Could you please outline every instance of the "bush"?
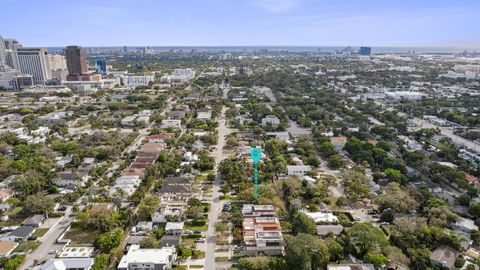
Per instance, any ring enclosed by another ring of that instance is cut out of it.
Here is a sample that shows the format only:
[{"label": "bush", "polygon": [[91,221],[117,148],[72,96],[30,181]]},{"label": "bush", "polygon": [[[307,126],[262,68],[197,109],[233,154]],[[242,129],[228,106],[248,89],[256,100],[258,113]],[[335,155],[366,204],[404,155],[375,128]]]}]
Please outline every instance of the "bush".
[{"label": "bush", "polygon": [[455,261],[454,265],[456,269],[457,268],[461,268],[463,267],[465,263],[465,259],[461,258],[463,257],[458,257]]}]

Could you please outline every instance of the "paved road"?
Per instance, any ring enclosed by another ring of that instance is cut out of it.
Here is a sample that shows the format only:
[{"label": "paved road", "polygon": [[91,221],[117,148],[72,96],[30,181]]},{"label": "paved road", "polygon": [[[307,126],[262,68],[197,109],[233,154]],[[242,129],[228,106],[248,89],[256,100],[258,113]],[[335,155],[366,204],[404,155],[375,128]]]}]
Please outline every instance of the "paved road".
[{"label": "paved road", "polygon": [[28,255],[23,263],[18,269],[32,269],[35,261],[41,262],[41,261],[46,259],[51,248],[55,243],[58,238],[67,228],[70,224],[72,220],[71,221],[70,215],[72,212],[72,207],[67,207],[64,216],[60,218],[58,222],[42,237],[42,242],[38,248],[34,250],[31,254]]},{"label": "paved road", "polygon": [[432,124],[425,120],[417,118],[414,118],[413,121],[414,123],[422,128],[439,128],[442,134],[447,137],[451,138],[454,143],[460,146],[463,146],[473,150],[478,151],[480,150],[480,144],[470,140],[466,139],[455,134],[454,134],[452,129],[448,127],[443,127]]},{"label": "paved road", "polygon": [[[216,239],[215,224],[217,223],[218,219],[222,206],[222,202],[219,198],[220,176],[217,174],[214,184],[212,195],[211,207],[210,212],[208,217],[209,223],[208,229],[206,233],[206,238],[207,246],[205,260],[205,270],[215,270],[215,259]],[[226,107],[224,106],[221,111],[221,115],[219,118],[218,136],[218,140],[214,154],[213,152],[217,170],[217,167],[224,158],[223,150],[225,143],[225,137],[232,131],[227,127],[225,125],[225,115]]]}]

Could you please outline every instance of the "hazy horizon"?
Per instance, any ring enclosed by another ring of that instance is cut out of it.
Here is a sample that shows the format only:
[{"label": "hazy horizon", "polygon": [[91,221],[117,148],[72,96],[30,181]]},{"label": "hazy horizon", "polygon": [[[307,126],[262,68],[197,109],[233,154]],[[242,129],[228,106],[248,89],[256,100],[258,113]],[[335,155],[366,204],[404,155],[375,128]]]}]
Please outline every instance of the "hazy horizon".
[{"label": "hazy horizon", "polygon": [[352,0],[335,1],[325,0],[235,0],[229,1],[211,0],[159,1],[149,0],[131,1],[127,0],[85,1],[63,1],[59,0],[43,1],[22,0],[18,1],[0,0],[3,10],[9,10],[0,16],[0,24],[5,26],[0,34],[6,38],[15,38],[26,46],[54,47],[75,44],[88,47],[134,46],[244,46],[329,47],[348,46],[395,47],[447,47],[480,48],[480,30],[477,26],[480,15],[480,2],[472,0],[448,1],[450,0],[398,1],[366,0],[362,1]]}]

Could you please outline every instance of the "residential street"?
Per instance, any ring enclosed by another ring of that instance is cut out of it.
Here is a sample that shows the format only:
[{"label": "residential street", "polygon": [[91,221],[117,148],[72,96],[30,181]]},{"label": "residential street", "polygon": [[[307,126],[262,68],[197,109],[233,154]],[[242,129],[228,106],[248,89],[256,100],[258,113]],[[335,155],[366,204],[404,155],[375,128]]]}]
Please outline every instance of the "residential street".
[{"label": "residential street", "polygon": [[24,263],[18,269],[33,269],[34,262],[39,261],[39,262],[47,258],[49,252],[54,245],[59,236],[63,233],[70,224],[72,220],[69,215],[72,213],[72,207],[67,207],[64,216],[60,218],[58,222],[43,236],[42,241],[39,247],[34,250],[30,255],[26,257]]},{"label": "residential street", "polygon": [[[217,174],[214,184],[212,196],[211,207],[210,212],[208,216],[208,230],[206,233],[206,239],[207,243],[205,259],[205,270],[215,270],[215,260],[216,238],[215,225],[218,221],[218,217],[222,207],[222,201],[219,200],[220,176]],[[221,116],[219,117],[218,138],[219,138],[215,149],[214,154],[216,169],[222,160],[224,159],[223,148],[225,144],[225,138],[231,131],[225,124],[225,115],[226,107],[224,106],[221,112]]]}]

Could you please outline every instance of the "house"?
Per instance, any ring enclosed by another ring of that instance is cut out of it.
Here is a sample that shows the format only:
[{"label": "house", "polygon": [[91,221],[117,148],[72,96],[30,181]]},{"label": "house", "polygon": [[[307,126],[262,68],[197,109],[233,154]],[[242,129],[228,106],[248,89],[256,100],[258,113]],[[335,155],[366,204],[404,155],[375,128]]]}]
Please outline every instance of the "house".
[{"label": "house", "polygon": [[9,241],[0,241],[0,258],[7,257],[11,254],[14,249],[18,246],[18,244],[17,242]]},{"label": "house", "polygon": [[58,178],[54,180],[55,185],[59,187],[72,187],[76,188],[85,186],[85,184],[88,180],[89,178],[88,172],[84,170],[75,171],[69,170],[65,170],[59,174]]},{"label": "house", "polygon": [[266,255],[270,256],[283,255],[283,237],[280,222],[277,217],[244,217],[242,223],[243,240],[245,244],[244,253],[248,256],[253,256]]},{"label": "house", "polygon": [[57,258],[55,259],[50,259],[46,262],[45,262],[41,268],[41,270],[90,270],[94,262],[94,258]]},{"label": "house", "polygon": [[197,119],[202,120],[207,120],[211,118],[212,114],[212,109],[209,107],[205,107],[207,108],[198,109],[197,112]]},{"label": "house", "polygon": [[88,258],[93,256],[94,254],[94,247],[73,247],[67,246],[63,248],[63,249],[58,255],[59,258]]},{"label": "house", "polygon": [[269,124],[273,126],[278,126],[280,123],[280,121],[278,117],[274,115],[269,115],[261,119],[261,122],[263,126],[267,126],[265,125]]},{"label": "house", "polygon": [[340,235],[343,231],[344,229],[342,225],[316,225],[317,233],[318,236],[323,237],[327,236],[328,234],[332,234],[335,236],[336,236]]},{"label": "house", "polygon": [[123,197],[127,197],[133,194],[141,183],[141,180],[139,176],[134,175],[131,175],[127,176],[122,176],[118,178],[115,182],[115,183],[109,190],[110,195],[116,194],[120,194]]},{"label": "house", "polygon": [[274,137],[283,141],[289,141],[290,137],[289,133],[287,132],[267,132],[266,135],[268,137]]},{"label": "house", "polygon": [[22,224],[25,226],[39,227],[45,220],[45,217],[42,215],[35,215],[26,219]]},{"label": "house", "polygon": [[168,114],[168,118],[171,119],[178,119],[180,120],[185,117],[186,113],[183,111],[172,111]]},{"label": "house", "polygon": [[439,246],[430,256],[431,262],[438,265],[449,269],[453,269],[454,264],[457,257],[458,257],[458,253],[453,248],[446,246]]},{"label": "house", "polygon": [[344,147],[347,141],[347,138],[344,136],[333,136],[335,137],[330,137],[330,142],[333,144],[335,151],[340,152]]},{"label": "house", "polygon": [[161,121],[161,126],[165,128],[169,127],[176,128],[180,128],[181,126],[181,120],[175,119],[165,119]]},{"label": "house", "polygon": [[25,241],[35,232],[36,228],[37,227],[32,226],[28,226],[22,225],[13,231],[1,237],[3,239],[16,242],[21,242]]},{"label": "house", "polygon": [[132,228],[132,232],[136,234],[136,235],[143,234],[148,231],[152,231],[153,226],[153,222],[145,221],[138,221],[136,225]]},{"label": "house", "polygon": [[149,135],[147,138],[150,144],[151,143],[157,143],[162,144],[160,143],[165,143],[165,140],[175,138],[175,134],[173,133],[159,133],[161,134],[157,134]]},{"label": "house", "polygon": [[287,175],[290,176],[296,176],[301,177],[306,176],[304,175],[312,170],[311,166],[307,165],[288,165],[287,168]]},{"label": "house", "polygon": [[242,215],[245,217],[254,217],[258,216],[259,217],[272,217],[276,216],[275,208],[271,205],[260,205],[244,204],[242,210]]},{"label": "house", "polygon": [[129,249],[127,254],[123,256],[117,268],[119,270],[131,270],[148,269],[161,270],[170,269],[175,264],[176,258],[176,252],[175,247],[165,247],[158,249],[143,249],[138,245],[132,245]]},{"label": "house", "polygon": [[312,219],[313,219],[315,223],[338,223],[339,221],[337,217],[333,214],[332,213],[320,212],[306,212],[305,215],[306,215]]},{"label": "house", "polygon": [[327,270],[375,270],[375,267],[371,264],[353,263],[349,263],[351,264],[331,264],[327,265]]},{"label": "house", "polygon": [[192,188],[192,183],[188,177],[166,177],[163,184],[161,190],[160,188],[159,193],[165,200],[172,199],[180,200],[183,199],[187,199],[190,195]]},{"label": "house", "polygon": [[177,235],[164,235],[161,239],[161,247],[176,247],[179,243],[180,245],[181,240],[181,236]]},{"label": "house", "polygon": [[478,229],[478,226],[475,225],[473,220],[461,217],[460,216],[457,220],[457,221],[455,224],[455,229],[462,232],[469,234],[473,231]]},{"label": "house", "polygon": [[184,222],[167,222],[165,228],[165,234],[168,235],[180,235],[183,233],[184,229]]}]

